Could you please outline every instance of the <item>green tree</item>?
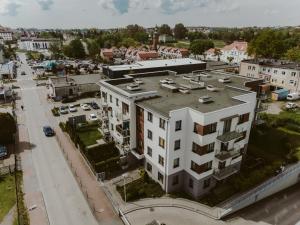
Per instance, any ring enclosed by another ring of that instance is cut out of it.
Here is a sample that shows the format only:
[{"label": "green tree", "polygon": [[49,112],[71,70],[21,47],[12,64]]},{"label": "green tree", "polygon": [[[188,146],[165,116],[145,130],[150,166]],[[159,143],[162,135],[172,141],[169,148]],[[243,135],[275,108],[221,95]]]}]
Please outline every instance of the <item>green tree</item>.
[{"label": "green tree", "polygon": [[90,40],[88,41],[87,42],[87,46],[89,54],[89,55],[92,59],[96,59],[99,55],[101,50],[101,46],[100,45],[97,41],[98,40]]},{"label": "green tree", "polygon": [[65,55],[71,58],[80,59],[82,59],[86,57],[86,56],[83,44],[82,44],[81,40],[77,39],[73,40],[72,40],[69,45],[65,46],[64,45],[63,51]]},{"label": "green tree", "polygon": [[207,39],[207,35],[202,32],[189,32],[187,35],[188,38],[191,42],[197,39]]},{"label": "green tree", "polygon": [[164,34],[172,36],[170,35],[172,35],[172,31],[169,25],[167,24],[162,24],[159,28],[159,33],[160,35]]},{"label": "green tree", "polygon": [[54,59],[58,59],[61,58],[62,54],[62,50],[60,44],[56,43],[52,43],[51,45],[50,43],[49,50],[52,54],[52,56]]},{"label": "green tree", "polygon": [[211,48],[214,48],[214,43],[210,40],[196,40],[191,43],[190,48],[191,52],[196,55],[201,55],[207,50]]},{"label": "green tree", "polygon": [[176,39],[184,39],[186,36],[188,31],[186,27],[181,23],[177,24],[176,24],[174,28],[174,35]]},{"label": "green tree", "polygon": [[121,43],[121,45],[127,47],[127,48],[131,46],[134,47],[135,47],[139,44],[132,38],[124,38]]},{"label": "green tree", "polygon": [[268,29],[259,33],[249,44],[248,48],[248,52],[250,55],[254,55],[255,57],[270,58],[278,59],[284,56],[285,52],[289,49],[289,45],[286,38],[285,34],[279,31],[275,31],[270,29]]},{"label": "green tree", "polygon": [[7,113],[0,113],[0,125],[1,123],[0,130],[0,144],[8,144],[13,143],[13,137],[16,132],[16,124],[14,119],[11,114]]},{"label": "green tree", "polygon": [[286,52],[285,57],[289,60],[297,62],[300,62],[300,47],[298,46],[296,47],[295,47],[291,49],[290,49]]}]

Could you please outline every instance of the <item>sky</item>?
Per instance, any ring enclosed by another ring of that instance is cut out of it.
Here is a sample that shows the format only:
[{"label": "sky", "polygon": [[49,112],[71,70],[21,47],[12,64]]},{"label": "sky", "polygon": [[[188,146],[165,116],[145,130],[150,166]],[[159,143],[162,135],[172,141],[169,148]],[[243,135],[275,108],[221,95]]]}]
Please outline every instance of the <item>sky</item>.
[{"label": "sky", "polygon": [[156,25],[167,24],[173,26],[177,23],[182,23],[188,26],[221,26],[232,27],[255,26],[277,26],[300,25],[300,0],[192,0],[0,0],[0,25],[15,28],[20,27],[33,28],[108,28],[123,27],[129,24],[138,24],[147,27],[152,27]]}]

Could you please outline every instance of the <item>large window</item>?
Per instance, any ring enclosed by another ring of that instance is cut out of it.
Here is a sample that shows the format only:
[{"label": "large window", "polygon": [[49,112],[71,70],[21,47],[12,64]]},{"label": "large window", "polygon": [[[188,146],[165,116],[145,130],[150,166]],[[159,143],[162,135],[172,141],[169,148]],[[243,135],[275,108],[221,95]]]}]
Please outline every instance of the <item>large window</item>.
[{"label": "large window", "polygon": [[176,158],[175,160],[174,158],[173,168],[176,168],[180,166],[180,158]]},{"label": "large window", "polygon": [[201,165],[199,165],[196,163],[192,161],[191,162],[191,170],[199,174],[206,172],[210,170],[211,170],[212,166],[212,161],[205,163]]},{"label": "large window", "polygon": [[148,147],[147,148],[147,153],[151,158],[152,156],[152,148]]},{"label": "large window", "polygon": [[112,103],[113,102],[112,97],[112,95],[110,95],[110,102]]},{"label": "large window", "polygon": [[180,138],[178,141],[177,139],[174,143],[174,150],[179,150],[181,147],[181,143]]},{"label": "large window", "polygon": [[148,116],[148,121],[151,122],[153,122],[153,114],[149,112],[148,111],[147,118]]},{"label": "large window", "polygon": [[159,155],[158,161],[161,166],[164,166],[164,158],[163,157]]},{"label": "large window", "polygon": [[152,173],[152,165],[149,163],[148,162],[146,167],[148,172]]},{"label": "large window", "polygon": [[193,142],[192,147],[192,151],[197,154],[201,156],[212,152],[214,151],[214,143],[209,144],[204,146],[201,146]]},{"label": "large window", "polygon": [[164,178],[162,174],[159,172],[158,173],[158,181],[162,183],[163,183]]},{"label": "large window", "polygon": [[238,124],[241,124],[249,121],[249,115],[251,114],[247,113],[245,114],[243,114],[239,116],[239,119]]},{"label": "large window", "polygon": [[205,126],[203,126],[197,123],[194,123],[194,130],[193,128],[194,133],[198,134],[202,136],[216,132],[217,124],[217,123],[210,124]]},{"label": "large window", "polygon": [[182,128],[182,121],[180,120],[178,121],[176,121],[175,126],[175,131],[180,131]]},{"label": "large window", "polygon": [[165,140],[163,138],[159,137],[159,146],[163,148],[165,148]]},{"label": "large window", "polygon": [[165,125],[166,121],[164,119],[160,118],[159,123],[159,127],[163,129],[165,129]]},{"label": "large window", "polygon": [[152,140],[153,138],[153,136],[152,131],[148,130],[147,133],[147,135],[148,139]]}]

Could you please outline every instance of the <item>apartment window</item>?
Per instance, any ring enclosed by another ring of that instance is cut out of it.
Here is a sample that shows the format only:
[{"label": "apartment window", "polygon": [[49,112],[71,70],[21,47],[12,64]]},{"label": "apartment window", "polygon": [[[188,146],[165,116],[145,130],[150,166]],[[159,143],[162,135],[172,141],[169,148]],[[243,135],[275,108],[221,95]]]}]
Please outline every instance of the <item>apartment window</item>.
[{"label": "apartment window", "polygon": [[284,71],[282,71],[282,75],[285,75],[287,73]]},{"label": "apartment window", "polygon": [[152,173],[152,165],[149,163],[148,162],[146,168],[148,172]]},{"label": "apartment window", "polygon": [[112,103],[113,102],[112,97],[112,95],[110,95],[110,102]]},{"label": "apartment window", "polygon": [[113,131],[114,130],[114,126],[111,122],[111,130]]},{"label": "apartment window", "polygon": [[165,140],[163,138],[159,137],[159,146],[163,148],[165,147]]},{"label": "apartment window", "polygon": [[256,67],[254,66],[253,65],[252,70],[255,71]]},{"label": "apartment window", "polygon": [[189,186],[192,190],[194,186],[194,182],[190,177],[189,182]]},{"label": "apartment window", "polygon": [[152,140],[153,138],[153,136],[152,131],[148,130],[147,133],[147,135],[148,139]]},{"label": "apartment window", "polygon": [[204,179],[203,185],[203,189],[205,189],[209,187],[211,182],[211,179],[209,178],[205,180]]},{"label": "apartment window", "polygon": [[199,174],[206,172],[210,170],[211,170],[212,166],[212,161],[205,163],[201,165],[199,165],[196,163],[192,161],[191,162],[191,170]]},{"label": "apartment window", "polygon": [[212,152],[214,151],[214,143],[208,144],[210,145],[201,146],[193,142],[192,147],[192,151],[197,154],[201,156]]},{"label": "apartment window", "polygon": [[172,185],[174,186],[178,184],[179,184],[179,176],[177,175],[173,177],[172,180]]},{"label": "apartment window", "polygon": [[182,121],[180,120],[178,121],[176,121],[175,126],[175,131],[180,131],[182,128]]},{"label": "apartment window", "polygon": [[222,162],[219,162],[218,166],[218,170],[219,168],[220,170],[225,168],[226,166],[226,161]]},{"label": "apartment window", "polygon": [[296,77],[294,76],[296,76],[296,72],[292,72],[291,75],[292,76]]},{"label": "apartment window", "polygon": [[249,121],[249,118],[250,114],[248,113],[244,114],[243,114],[239,116],[239,119],[238,124],[241,124]]},{"label": "apartment window", "polygon": [[165,129],[165,120],[161,118],[160,117],[159,123],[159,127],[163,129]]},{"label": "apartment window", "polygon": [[276,70],[274,70],[274,74],[277,74],[278,71]]},{"label": "apartment window", "polygon": [[151,158],[152,156],[152,148],[148,147],[147,148],[147,153]]},{"label": "apartment window", "polygon": [[180,138],[178,141],[177,139],[174,143],[174,150],[179,150],[180,148],[181,143]]},{"label": "apartment window", "polygon": [[251,70],[251,66],[248,66],[248,70]]},{"label": "apartment window", "polygon": [[175,160],[174,158],[173,167],[174,168],[175,168],[179,167],[180,163],[180,158],[176,158]]},{"label": "apartment window", "polygon": [[164,158],[163,157],[159,155],[158,161],[161,166],[164,166]]},{"label": "apartment window", "polygon": [[120,99],[116,98],[116,106],[119,106],[119,100]]},{"label": "apartment window", "polygon": [[203,126],[197,123],[194,123],[194,132],[202,136],[216,132],[217,124],[217,123],[210,124],[205,126]]},{"label": "apartment window", "polygon": [[163,175],[159,172],[158,173],[158,181],[162,183],[163,183],[163,179],[164,179]]},{"label": "apartment window", "polygon": [[148,113],[148,120],[149,122],[153,122],[153,114],[149,112]]}]

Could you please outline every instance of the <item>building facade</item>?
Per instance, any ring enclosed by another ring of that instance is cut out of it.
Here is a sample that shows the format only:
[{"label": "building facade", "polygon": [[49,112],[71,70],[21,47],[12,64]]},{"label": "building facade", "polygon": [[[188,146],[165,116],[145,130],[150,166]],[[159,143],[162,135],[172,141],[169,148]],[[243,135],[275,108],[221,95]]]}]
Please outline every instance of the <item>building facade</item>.
[{"label": "building facade", "polygon": [[[255,116],[256,100],[256,93],[245,86],[245,82],[251,84],[251,80],[235,76],[225,79],[224,75],[216,72],[198,73],[182,75],[175,75],[170,71],[165,71],[131,75],[121,79],[100,81],[102,116],[103,125],[102,130],[106,136],[114,141],[123,154],[133,154],[138,159],[143,160],[146,171],[154,180],[158,182],[167,193],[183,191],[197,198],[206,193],[218,182],[222,181],[239,171],[242,159],[246,152],[251,126]],[[224,84],[224,79],[229,82]]]},{"label": "building facade", "polygon": [[232,44],[225,46],[221,49],[221,53],[222,53],[220,57],[221,61],[228,63],[240,64],[241,61],[252,58],[247,53],[248,44],[247,42],[239,41],[234,41]]},{"label": "building facade", "polygon": [[35,38],[20,38],[22,39],[18,40],[18,48],[22,50],[33,51],[41,51],[48,50],[52,43],[53,44],[60,44],[60,40],[58,39],[53,39]]},{"label": "building facade", "polygon": [[4,42],[5,41],[12,41],[13,39],[13,34],[9,29],[5,28],[4,28],[0,26],[0,38],[2,38]]},{"label": "building facade", "polygon": [[299,86],[300,78],[300,66],[298,63],[290,62],[282,60],[256,60],[246,60],[241,62],[240,69],[240,75],[249,78],[264,79],[266,82],[275,87],[284,88],[289,90],[292,92],[300,92],[300,84]]}]

